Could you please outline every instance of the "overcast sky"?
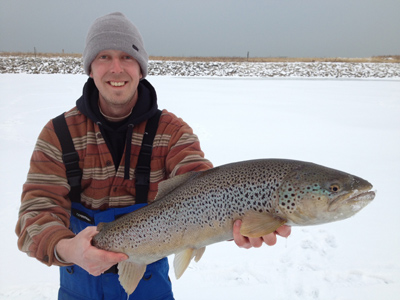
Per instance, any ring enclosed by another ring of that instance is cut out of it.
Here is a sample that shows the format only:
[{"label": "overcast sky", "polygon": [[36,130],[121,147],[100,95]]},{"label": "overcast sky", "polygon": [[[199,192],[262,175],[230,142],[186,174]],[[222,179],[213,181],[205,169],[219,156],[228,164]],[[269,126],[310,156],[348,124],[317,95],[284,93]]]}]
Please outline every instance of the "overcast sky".
[{"label": "overcast sky", "polygon": [[363,57],[400,54],[400,0],[138,0],[62,0],[0,0],[0,51],[10,51],[33,52],[34,47],[40,52],[53,52],[82,53],[88,28],[95,18],[114,11],[120,11],[127,15],[142,33],[149,55],[172,56],[238,56],[245,57],[249,51],[251,57],[287,56],[292,57]]}]

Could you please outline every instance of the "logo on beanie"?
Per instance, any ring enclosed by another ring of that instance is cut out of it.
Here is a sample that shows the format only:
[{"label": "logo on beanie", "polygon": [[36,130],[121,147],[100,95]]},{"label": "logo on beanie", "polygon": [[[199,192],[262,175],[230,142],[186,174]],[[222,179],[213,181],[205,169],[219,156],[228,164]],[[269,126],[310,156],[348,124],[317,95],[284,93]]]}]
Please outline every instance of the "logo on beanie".
[{"label": "logo on beanie", "polygon": [[139,51],[138,47],[137,47],[133,44],[132,43],[132,48],[136,50],[137,51]]}]

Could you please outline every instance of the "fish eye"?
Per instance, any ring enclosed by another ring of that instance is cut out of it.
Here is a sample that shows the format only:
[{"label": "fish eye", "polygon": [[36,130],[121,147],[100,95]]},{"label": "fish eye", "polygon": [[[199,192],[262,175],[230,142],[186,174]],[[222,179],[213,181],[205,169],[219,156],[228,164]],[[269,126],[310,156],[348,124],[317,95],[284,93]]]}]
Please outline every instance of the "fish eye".
[{"label": "fish eye", "polygon": [[335,192],[333,193],[338,192],[340,191],[340,185],[338,184],[331,184],[329,188],[330,192]]}]

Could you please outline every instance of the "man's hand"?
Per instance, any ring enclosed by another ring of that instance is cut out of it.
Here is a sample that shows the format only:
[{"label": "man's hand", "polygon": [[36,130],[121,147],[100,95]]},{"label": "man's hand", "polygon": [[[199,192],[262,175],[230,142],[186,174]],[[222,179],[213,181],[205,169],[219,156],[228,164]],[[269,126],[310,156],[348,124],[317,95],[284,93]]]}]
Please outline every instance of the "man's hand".
[{"label": "man's hand", "polygon": [[95,226],[89,226],[76,235],[74,238],[60,240],[56,246],[57,253],[61,259],[67,262],[73,263],[81,267],[92,275],[97,276],[101,274],[117,263],[128,259],[128,256],[122,253],[118,253],[101,250],[91,245],[91,240],[98,232]]},{"label": "man's hand", "polygon": [[277,241],[276,234],[286,238],[290,235],[291,231],[291,227],[286,225],[280,227],[274,232],[259,238],[252,238],[246,237],[240,234],[241,220],[237,220],[234,224],[233,229],[233,235],[235,243],[240,247],[248,249],[252,247],[260,247],[264,243],[270,246],[275,245]]}]

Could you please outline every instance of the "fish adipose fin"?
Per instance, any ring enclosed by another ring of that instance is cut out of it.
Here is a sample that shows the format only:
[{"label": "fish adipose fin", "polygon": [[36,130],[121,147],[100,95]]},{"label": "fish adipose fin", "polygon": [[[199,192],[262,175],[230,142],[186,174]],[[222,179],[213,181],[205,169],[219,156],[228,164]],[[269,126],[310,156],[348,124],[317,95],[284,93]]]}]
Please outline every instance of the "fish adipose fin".
[{"label": "fish adipose fin", "polygon": [[288,221],[284,219],[266,212],[260,213],[261,212],[250,211],[245,214],[242,220],[242,224],[240,229],[240,233],[245,236],[250,237],[261,237],[268,234],[273,232]]},{"label": "fish adipose fin", "polygon": [[174,265],[175,275],[178,280],[183,274],[187,268],[192,258],[194,257],[196,262],[200,260],[202,256],[205,251],[205,247],[199,249],[189,248],[175,254],[174,263]]},{"label": "fish adipose fin", "polygon": [[144,264],[139,264],[127,261],[123,261],[123,262],[118,263],[118,268],[119,280],[122,286],[128,295],[132,294],[133,292],[136,288],[142,278],[144,274],[146,269],[146,265]]}]

